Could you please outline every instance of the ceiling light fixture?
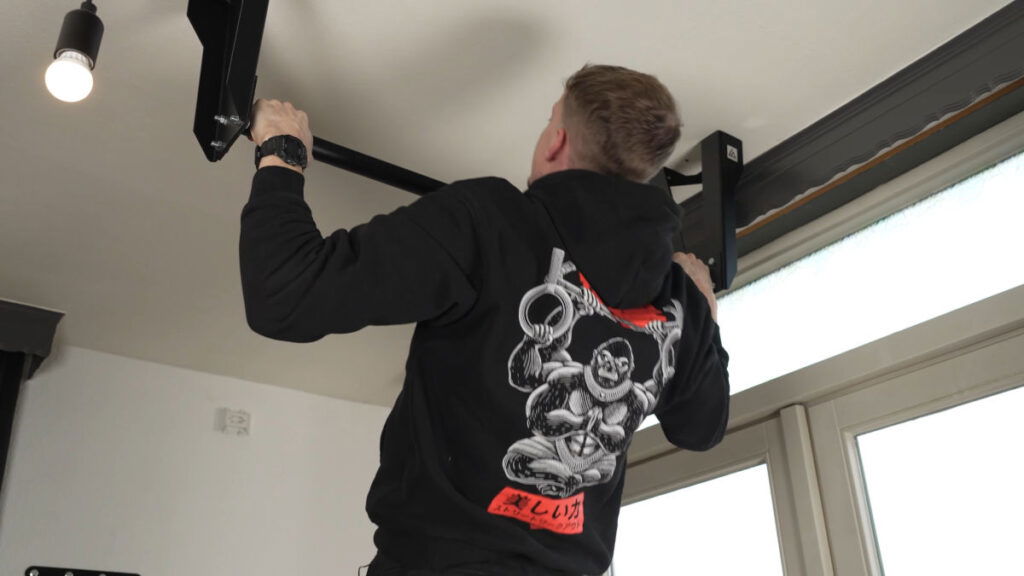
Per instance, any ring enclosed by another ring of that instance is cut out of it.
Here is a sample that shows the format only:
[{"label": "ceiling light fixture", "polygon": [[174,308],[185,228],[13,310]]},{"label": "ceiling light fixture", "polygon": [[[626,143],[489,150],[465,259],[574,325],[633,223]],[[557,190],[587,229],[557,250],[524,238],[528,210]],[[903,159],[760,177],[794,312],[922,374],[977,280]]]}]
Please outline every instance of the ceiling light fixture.
[{"label": "ceiling light fixture", "polygon": [[77,102],[88,96],[93,86],[92,70],[95,66],[104,28],[101,20],[96,14],[97,9],[91,0],[87,0],[82,3],[80,8],[68,12],[64,20],[54,54],[54,61],[47,69],[45,76],[45,83],[51,94],[58,99],[67,102]]}]

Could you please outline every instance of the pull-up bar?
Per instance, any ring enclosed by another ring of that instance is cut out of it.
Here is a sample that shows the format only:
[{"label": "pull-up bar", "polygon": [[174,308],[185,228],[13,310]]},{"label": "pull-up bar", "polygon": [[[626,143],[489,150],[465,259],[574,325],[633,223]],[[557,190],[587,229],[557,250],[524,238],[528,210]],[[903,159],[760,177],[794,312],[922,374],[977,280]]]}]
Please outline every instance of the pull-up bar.
[{"label": "pull-up bar", "polygon": [[[257,80],[256,71],[269,0],[188,0],[188,17],[204,48],[193,130],[208,160],[214,162],[222,159],[239,135],[248,135]],[[701,183],[704,187],[701,193],[680,205],[683,232],[675,241],[677,249],[692,251],[709,265],[717,290],[727,289],[736,271],[734,192],[743,166],[741,141],[723,132],[715,132],[701,142],[703,173],[697,176],[685,176],[666,167],[651,183],[661,186],[668,194],[673,186]],[[445,186],[443,182],[314,136],[312,156],[316,160],[422,196]]]}]

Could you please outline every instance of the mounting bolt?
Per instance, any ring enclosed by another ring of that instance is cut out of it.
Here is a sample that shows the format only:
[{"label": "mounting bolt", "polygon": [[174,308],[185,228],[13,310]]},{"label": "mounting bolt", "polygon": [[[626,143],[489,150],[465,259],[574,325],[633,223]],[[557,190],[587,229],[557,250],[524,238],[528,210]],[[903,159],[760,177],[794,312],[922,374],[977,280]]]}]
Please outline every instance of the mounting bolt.
[{"label": "mounting bolt", "polygon": [[219,151],[223,150],[228,146],[225,142],[217,140],[211,142],[210,146],[216,150]]},{"label": "mounting bolt", "polygon": [[242,123],[241,119],[237,115],[233,115],[229,117],[222,115],[215,115],[214,120],[218,123],[222,125],[240,126]]},{"label": "mounting bolt", "polygon": [[715,259],[716,258],[713,257],[709,258],[708,263],[709,266],[713,266],[715,263]]}]

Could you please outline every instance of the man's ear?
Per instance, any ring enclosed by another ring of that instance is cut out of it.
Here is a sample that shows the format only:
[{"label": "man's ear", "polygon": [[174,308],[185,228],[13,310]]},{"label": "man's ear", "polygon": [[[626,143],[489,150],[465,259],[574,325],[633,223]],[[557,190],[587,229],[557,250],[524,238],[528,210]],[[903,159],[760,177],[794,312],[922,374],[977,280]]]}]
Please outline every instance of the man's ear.
[{"label": "man's ear", "polygon": [[567,155],[568,151],[568,140],[565,128],[559,128],[552,134],[545,151],[545,160],[550,163],[554,161],[563,155]]}]

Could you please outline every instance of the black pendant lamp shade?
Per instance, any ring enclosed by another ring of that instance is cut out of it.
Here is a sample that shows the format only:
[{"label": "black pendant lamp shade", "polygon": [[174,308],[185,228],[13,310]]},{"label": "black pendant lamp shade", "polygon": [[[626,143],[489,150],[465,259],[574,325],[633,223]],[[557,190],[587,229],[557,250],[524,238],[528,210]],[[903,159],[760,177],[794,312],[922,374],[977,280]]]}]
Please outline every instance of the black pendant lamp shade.
[{"label": "black pendant lamp shade", "polygon": [[54,58],[58,58],[63,51],[72,50],[80,53],[88,58],[90,69],[95,67],[99,49],[104,29],[103,23],[96,14],[97,8],[90,0],[86,0],[79,8],[66,13],[54,54]]}]

